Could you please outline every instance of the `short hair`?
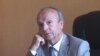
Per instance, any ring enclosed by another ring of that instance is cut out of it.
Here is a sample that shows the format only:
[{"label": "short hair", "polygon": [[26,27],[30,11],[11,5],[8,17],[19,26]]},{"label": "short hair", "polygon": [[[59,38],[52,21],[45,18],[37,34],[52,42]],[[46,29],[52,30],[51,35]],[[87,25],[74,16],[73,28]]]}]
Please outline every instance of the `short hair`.
[{"label": "short hair", "polygon": [[60,20],[64,21],[64,17],[60,9],[52,7],[44,7],[46,8],[42,8],[38,14],[37,18],[38,18],[40,13],[45,10],[48,9],[52,9],[56,11],[58,15],[59,19]]}]

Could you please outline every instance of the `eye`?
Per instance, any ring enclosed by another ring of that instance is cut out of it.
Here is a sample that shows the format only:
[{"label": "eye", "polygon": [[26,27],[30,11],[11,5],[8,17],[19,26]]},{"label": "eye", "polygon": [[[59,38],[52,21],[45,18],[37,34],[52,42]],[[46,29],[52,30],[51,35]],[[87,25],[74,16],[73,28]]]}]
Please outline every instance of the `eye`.
[{"label": "eye", "polygon": [[52,22],[53,21],[48,21],[47,24],[51,24]]}]

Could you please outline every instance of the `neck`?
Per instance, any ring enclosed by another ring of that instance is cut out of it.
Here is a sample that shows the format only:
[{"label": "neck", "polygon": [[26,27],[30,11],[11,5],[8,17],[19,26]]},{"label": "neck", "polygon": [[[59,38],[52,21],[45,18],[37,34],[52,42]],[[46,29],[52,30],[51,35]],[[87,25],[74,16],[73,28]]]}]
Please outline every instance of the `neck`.
[{"label": "neck", "polygon": [[63,33],[62,32],[56,36],[55,37],[55,38],[50,41],[50,44],[53,46],[54,45],[60,40]]}]

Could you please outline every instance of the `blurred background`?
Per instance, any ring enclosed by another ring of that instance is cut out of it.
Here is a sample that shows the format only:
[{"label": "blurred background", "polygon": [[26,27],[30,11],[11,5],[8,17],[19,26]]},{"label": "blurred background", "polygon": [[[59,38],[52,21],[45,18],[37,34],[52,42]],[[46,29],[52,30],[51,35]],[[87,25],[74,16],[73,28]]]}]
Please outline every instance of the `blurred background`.
[{"label": "blurred background", "polygon": [[87,13],[93,11],[100,10],[100,0],[0,0],[0,56],[25,56],[28,50],[29,46],[30,46],[33,39],[34,34],[37,33],[38,29],[36,21],[37,14],[40,9],[46,7],[50,6],[58,8],[63,12],[65,20],[64,31],[69,33],[72,34],[72,30],[73,22],[76,17]]}]

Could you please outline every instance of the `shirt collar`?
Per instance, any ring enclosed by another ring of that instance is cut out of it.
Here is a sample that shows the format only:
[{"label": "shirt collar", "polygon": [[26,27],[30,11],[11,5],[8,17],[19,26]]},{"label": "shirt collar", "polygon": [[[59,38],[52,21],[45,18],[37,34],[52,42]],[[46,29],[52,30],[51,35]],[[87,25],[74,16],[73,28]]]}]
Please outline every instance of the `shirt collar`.
[{"label": "shirt collar", "polygon": [[[63,33],[60,39],[53,47],[54,48],[58,51],[59,51],[61,43],[63,38]],[[48,47],[51,47],[52,46],[49,42],[48,45]]]}]

